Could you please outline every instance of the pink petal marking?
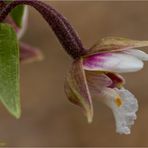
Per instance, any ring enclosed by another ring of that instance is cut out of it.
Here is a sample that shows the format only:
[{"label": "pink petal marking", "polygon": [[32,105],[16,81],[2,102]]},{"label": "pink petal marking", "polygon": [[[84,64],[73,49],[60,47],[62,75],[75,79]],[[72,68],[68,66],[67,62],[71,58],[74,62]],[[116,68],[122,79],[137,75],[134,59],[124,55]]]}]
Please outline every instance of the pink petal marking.
[{"label": "pink petal marking", "polygon": [[92,68],[92,70],[98,67],[101,68],[102,67],[103,69],[103,64],[102,63],[106,62],[106,58],[112,56],[112,53],[98,53],[100,54],[96,54],[86,57],[86,59],[85,57],[83,62],[84,68],[86,68],[87,71],[87,68],[91,70]]},{"label": "pink petal marking", "polygon": [[139,70],[143,68],[143,62],[140,60],[130,55],[122,53],[123,52],[117,52],[113,53],[105,53],[95,54],[90,56],[84,57],[83,66],[85,70],[92,71],[97,71],[119,72],[117,73],[126,72],[134,72]]}]

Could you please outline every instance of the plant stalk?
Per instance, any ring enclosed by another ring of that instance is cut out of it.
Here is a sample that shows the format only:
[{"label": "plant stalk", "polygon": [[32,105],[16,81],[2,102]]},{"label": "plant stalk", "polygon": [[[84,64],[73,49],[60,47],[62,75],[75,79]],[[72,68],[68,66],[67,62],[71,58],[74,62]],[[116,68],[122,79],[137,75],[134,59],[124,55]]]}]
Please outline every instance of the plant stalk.
[{"label": "plant stalk", "polygon": [[[11,11],[13,9],[17,6],[22,4],[29,5],[35,8],[43,17],[51,27],[54,32],[65,50],[70,55],[75,59],[86,54],[87,50],[87,49],[84,48],[82,43],[78,35],[74,30],[72,26],[68,23],[67,19],[58,12],[53,8],[49,5],[37,0],[15,0],[8,4],[1,10],[0,15],[0,22],[3,22],[7,16]],[[3,1],[1,0],[0,0],[1,3]]]}]

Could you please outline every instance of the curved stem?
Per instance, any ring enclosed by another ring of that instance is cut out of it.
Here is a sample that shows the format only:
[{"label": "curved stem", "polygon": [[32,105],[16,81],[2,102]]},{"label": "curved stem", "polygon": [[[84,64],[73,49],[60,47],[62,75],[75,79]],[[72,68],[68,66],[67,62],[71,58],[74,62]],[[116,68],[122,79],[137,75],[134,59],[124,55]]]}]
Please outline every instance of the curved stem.
[{"label": "curved stem", "polygon": [[19,5],[25,4],[28,5],[33,6],[36,10],[40,12],[40,13],[47,22],[51,27],[55,33],[59,40],[62,45],[69,55],[70,54],[73,58],[77,58],[85,54],[86,53],[86,49],[84,48],[80,39],[77,34],[72,27],[68,22],[65,17],[64,17],[54,9],[50,6],[40,1],[36,0],[16,0],[5,6],[5,7],[0,13],[0,22],[2,22],[7,16],[12,9]]}]

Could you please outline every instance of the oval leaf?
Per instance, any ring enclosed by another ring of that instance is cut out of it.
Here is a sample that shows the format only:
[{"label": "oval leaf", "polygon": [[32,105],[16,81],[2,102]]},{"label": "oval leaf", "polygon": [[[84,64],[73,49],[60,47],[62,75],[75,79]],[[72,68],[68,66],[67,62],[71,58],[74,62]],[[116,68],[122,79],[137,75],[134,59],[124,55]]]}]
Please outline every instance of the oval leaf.
[{"label": "oval leaf", "polygon": [[21,113],[20,108],[20,103],[19,84],[19,51],[16,34],[12,27],[9,26],[11,25],[5,24],[0,24],[0,100],[11,114],[15,116],[17,118],[19,118]]}]

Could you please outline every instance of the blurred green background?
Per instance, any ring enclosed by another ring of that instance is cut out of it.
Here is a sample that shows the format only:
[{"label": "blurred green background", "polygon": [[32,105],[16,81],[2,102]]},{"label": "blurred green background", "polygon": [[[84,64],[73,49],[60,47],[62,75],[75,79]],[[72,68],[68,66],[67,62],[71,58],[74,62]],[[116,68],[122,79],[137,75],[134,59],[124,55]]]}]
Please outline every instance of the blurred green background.
[{"label": "blurred green background", "polygon": [[[126,86],[138,98],[139,104],[138,118],[133,126],[131,135],[126,136],[115,133],[115,125],[112,113],[106,106],[96,100],[93,100],[95,114],[93,123],[88,125],[85,118],[78,108],[70,103],[67,99],[63,89],[65,75],[68,69],[71,64],[72,60],[64,51],[50,28],[37,11],[31,8],[30,7],[29,26],[23,40],[42,49],[45,57],[43,61],[30,64],[21,65],[21,93],[22,113],[22,117],[18,120],[15,119],[8,114],[2,105],[0,105],[0,142],[5,142],[7,146],[148,146],[148,126],[148,81],[147,77],[148,73],[148,63],[145,63],[145,68],[141,71],[136,73],[124,74],[127,83]],[[148,40],[148,2],[93,2],[89,1],[85,2],[64,1],[60,2],[56,1],[45,1],[53,6],[65,16],[68,18],[68,19],[78,32],[82,40],[86,47],[90,47],[99,39],[106,36],[118,36],[127,37],[133,39],[144,40]]]}]

